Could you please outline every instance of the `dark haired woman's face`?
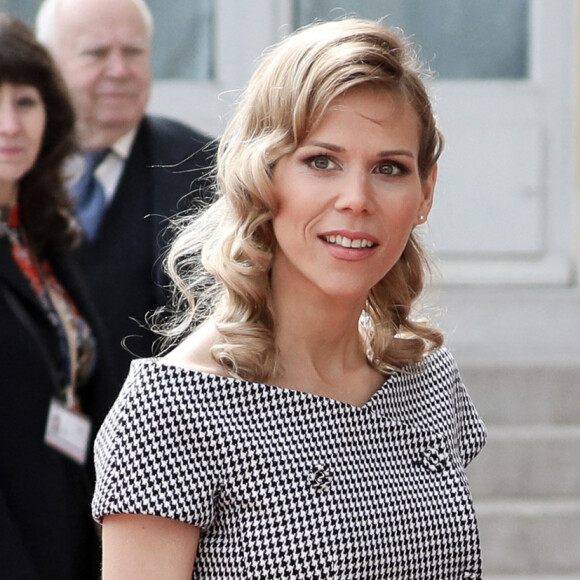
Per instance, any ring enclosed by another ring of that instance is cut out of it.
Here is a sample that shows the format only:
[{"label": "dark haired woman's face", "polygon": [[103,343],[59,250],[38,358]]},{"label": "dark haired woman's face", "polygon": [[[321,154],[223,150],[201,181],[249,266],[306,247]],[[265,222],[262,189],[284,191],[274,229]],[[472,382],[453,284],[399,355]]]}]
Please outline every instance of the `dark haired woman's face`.
[{"label": "dark haired woman's face", "polygon": [[10,83],[1,83],[0,88],[0,187],[1,191],[12,190],[16,191],[17,182],[34,166],[42,143],[46,121],[46,113],[44,103],[38,90],[30,85],[22,85]]}]

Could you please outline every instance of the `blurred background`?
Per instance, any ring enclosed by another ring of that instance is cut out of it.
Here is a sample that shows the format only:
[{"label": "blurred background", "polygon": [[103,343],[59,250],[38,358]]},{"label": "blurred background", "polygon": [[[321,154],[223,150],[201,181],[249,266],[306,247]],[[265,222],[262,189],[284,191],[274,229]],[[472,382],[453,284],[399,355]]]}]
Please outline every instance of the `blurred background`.
[{"label": "blurred background", "polygon": [[[248,79],[262,51],[295,28],[317,19],[334,19],[349,13],[379,19],[400,27],[420,48],[421,59],[435,72],[429,84],[447,143],[440,165],[435,207],[423,234],[438,261],[426,306],[446,332],[464,379],[489,427],[489,444],[468,470],[482,530],[485,579],[492,580],[580,580],[580,291],[577,280],[580,251],[579,179],[580,151],[578,124],[580,109],[580,8],[576,0],[175,0],[147,0],[156,20],[153,55],[155,83],[149,111],[184,121],[218,137],[239,92]],[[39,0],[0,0],[0,10],[13,12],[33,24]]]}]

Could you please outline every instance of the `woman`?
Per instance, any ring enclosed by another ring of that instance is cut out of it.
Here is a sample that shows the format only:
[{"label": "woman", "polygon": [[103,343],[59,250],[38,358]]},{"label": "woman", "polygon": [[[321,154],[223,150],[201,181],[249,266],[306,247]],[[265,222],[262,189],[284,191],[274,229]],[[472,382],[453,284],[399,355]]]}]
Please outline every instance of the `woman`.
[{"label": "woman", "polygon": [[268,54],[253,76],[219,145],[216,202],[197,218],[187,217],[167,259],[180,313],[165,335],[186,337],[163,358],[135,362],[122,393],[97,438],[97,487],[92,512],[103,524],[104,578],[246,578],[353,578],[440,579],[481,577],[478,533],[464,468],[484,444],[485,430],[463,386],[451,355],[442,346],[441,332],[412,315],[412,306],[424,286],[425,256],[413,229],[426,221],[432,202],[442,141],[412,50],[393,30],[368,20],[347,20],[310,26],[290,36]]},{"label": "woman", "polygon": [[63,84],[48,53],[37,43],[30,29],[20,21],[2,13],[0,21],[0,348],[2,354],[0,366],[0,574],[3,578],[76,580],[99,577],[99,542],[90,514],[90,488],[86,462],[90,445],[90,422],[80,411],[87,411],[86,401],[100,379],[94,370],[96,353],[94,335],[85,319],[88,311],[67,253],[78,240],[78,227],[72,218],[61,173],[62,162],[74,149],[74,115]]}]

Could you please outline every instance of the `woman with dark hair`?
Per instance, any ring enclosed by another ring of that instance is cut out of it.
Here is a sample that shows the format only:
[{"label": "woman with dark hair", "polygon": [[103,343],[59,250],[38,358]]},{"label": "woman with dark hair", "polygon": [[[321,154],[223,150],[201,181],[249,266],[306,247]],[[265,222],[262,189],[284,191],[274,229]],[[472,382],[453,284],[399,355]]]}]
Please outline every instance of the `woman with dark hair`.
[{"label": "woman with dark hair", "polygon": [[88,415],[97,381],[103,380],[102,351],[96,366],[96,342],[91,312],[69,254],[79,238],[79,229],[72,216],[63,180],[63,161],[75,148],[73,111],[62,81],[50,56],[36,40],[30,28],[14,17],[0,13],[0,468],[0,574],[3,578],[77,580],[99,577],[98,538],[90,517],[90,476],[86,465],[91,453],[91,424]]},{"label": "woman with dark hair", "polygon": [[161,357],[133,362],[128,379],[96,439],[97,482],[92,514],[103,523],[103,578],[128,579],[317,578],[440,580],[482,578],[478,531],[465,468],[485,443],[485,431],[438,329],[418,314],[416,306],[426,279],[427,256],[417,231],[429,216],[443,142],[413,49],[396,31],[380,23],[358,18],[312,25],[289,36],[266,55],[248,85],[220,141],[217,162],[217,200],[199,216],[186,216],[168,256],[167,267],[175,288],[176,318],[159,318],[175,348]]}]

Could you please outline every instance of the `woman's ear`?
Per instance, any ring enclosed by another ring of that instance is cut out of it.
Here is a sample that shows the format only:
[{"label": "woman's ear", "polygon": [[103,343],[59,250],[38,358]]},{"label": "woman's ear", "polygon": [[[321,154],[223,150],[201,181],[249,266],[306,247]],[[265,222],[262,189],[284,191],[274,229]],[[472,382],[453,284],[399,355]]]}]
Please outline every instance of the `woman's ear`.
[{"label": "woman's ear", "polygon": [[420,225],[426,221],[431,209],[433,202],[433,196],[437,178],[438,168],[437,164],[435,164],[429,174],[422,182],[422,188],[423,198],[419,206],[415,222],[415,225]]}]

